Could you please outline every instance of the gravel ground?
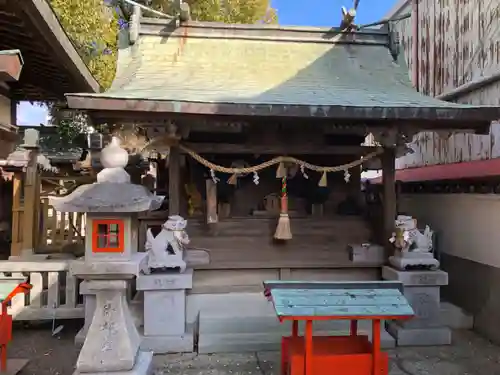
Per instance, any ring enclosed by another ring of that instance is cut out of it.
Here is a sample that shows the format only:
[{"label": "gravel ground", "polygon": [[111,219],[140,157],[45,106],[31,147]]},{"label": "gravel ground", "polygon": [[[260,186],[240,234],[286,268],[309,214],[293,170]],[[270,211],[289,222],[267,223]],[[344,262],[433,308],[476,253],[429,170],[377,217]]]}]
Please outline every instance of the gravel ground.
[{"label": "gravel ground", "polygon": [[[468,331],[454,331],[454,345],[445,347],[400,348],[388,351],[391,359],[391,375],[500,375],[500,348]],[[82,325],[81,321],[67,321],[62,323],[65,327],[58,337],[51,337],[51,323],[26,327],[16,326],[14,333],[14,339],[9,351],[9,358],[29,358],[30,362],[19,374],[24,375],[72,375],[78,354],[73,342],[75,334]],[[279,375],[279,352],[262,352],[260,353],[243,353],[208,355],[199,355],[191,354],[154,356],[154,375]]]}]

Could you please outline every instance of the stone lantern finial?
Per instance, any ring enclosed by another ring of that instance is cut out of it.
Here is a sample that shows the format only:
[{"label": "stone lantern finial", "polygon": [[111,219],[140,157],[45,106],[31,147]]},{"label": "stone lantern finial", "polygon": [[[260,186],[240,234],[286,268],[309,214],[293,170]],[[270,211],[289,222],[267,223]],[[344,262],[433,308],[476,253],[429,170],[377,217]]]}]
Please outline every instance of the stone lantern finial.
[{"label": "stone lantern finial", "polygon": [[111,141],[101,152],[101,164],[103,165],[104,169],[97,174],[97,183],[130,183],[130,175],[123,169],[127,166],[129,157],[128,152],[124,149],[120,147],[120,139],[113,136]]},{"label": "stone lantern finial", "polygon": [[128,152],[120,146],[121,143],[119,137],[112,137],[111,141],[101,152],[101,158],[100,156],[101,164],[106,168],[124,168],[127,166],[129,157]]}]

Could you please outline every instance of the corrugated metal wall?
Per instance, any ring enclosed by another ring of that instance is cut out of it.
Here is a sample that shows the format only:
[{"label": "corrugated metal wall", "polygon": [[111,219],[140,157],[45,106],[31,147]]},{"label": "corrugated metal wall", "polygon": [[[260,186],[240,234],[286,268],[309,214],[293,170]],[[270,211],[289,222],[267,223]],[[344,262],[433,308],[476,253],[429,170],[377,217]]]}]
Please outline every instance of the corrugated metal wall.
[{"label": "corrugated metal wall", "polygon": [[481,160],[500,157],[500,123],[494,123],[491,127],[489,135],[480,135],[460,133],[452,134],[448,139],[444,138],[433,132],[422,132],[416,135],[411,146],[415,152],[396,159],[396,168],[400,169],[430,165],[452,163],[477,160]]},{"label": "corrugated metal wall", "polygon": [[[422,91],[429,95],[438,95],[478,78],[498,72],[500,65],[500,0],[419,0],[419,64],[420,74],[419,85]],[[411,54],[413,40],[412,35],[411,18],[396,23],[396,27],[400,34],[402,44],[409,67],[412,67]]]},{"label": "corrugated metal wall", "polygon": [[[433,96],[445,93],[464,84],[500,72],[500,0],[419,0],[419,35],[418,39],[419,87],[421,92]],[[398,168],[476,160],[500,156],[500,124],[493,124],[489,135],[456,134],[446,140],[433,133],[420,133],[414,139],[415,153],[404,157],[397,161]],[[500,81],[462,96],[455,101],[462,103],[500,105]],[[395,23],[411,74],[412,65],[412,18]]]}]

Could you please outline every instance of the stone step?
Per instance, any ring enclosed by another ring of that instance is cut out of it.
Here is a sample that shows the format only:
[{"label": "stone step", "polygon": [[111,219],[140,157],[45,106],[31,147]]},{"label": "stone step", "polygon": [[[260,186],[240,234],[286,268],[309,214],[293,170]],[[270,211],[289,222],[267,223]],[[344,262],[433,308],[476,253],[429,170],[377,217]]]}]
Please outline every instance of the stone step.
[{"label": "stone step", "polygon": [[[200,334],[237,333],[247,334],[254,333],[278,333],[281,335],[291,333],[291,322],[286,322],[280,323],[274,314],[270,315],[238,317],[216,316],[203,313],[200,314],[199,329]],[[316,333],[322,331],[326,332],[343,331],[348,332],[350,328],[350,321],[318,321],[313,323],[313,328]],[[360,332],[371,332],[371,322],[367,321],[360,321],[358,327]],[[303,333],[304,324],[299,324],[299,332]]]},{"label": "stone step", "polygon": [[449,328],[456,329],[473,329],[474,324],[474,320],[473,316],[461,308],[450,303],[442,301],[440,305],[441,311],[441,321],[446,324]]},{"label": "stone step", "polygon": [[[282,336],[290,334],[291,330],[291,322],[281,324],[273,313],[249,316],[228,316],[224,313],[218,315],[213,311],[207,312],[201,311],[199,317],[199,338],[198,349],[199,353],[231,352],[240,351],[249,352],[256,351],[279,350]],[[321,321],[314,323],[314,335],[349,335],[349,321]],[[395,346],[395,341],[385,330],[385,325],[381,324],[381,339],[383,348],[391,348]],[[371,322],[365,321],[360,321],[358,330],[360,334],[367,334],[371,339]],[[303,323],[299,327],[299,332],[303,334]]]},{"label": "stone step", "polygon": [[[216,334],[200,333],[198,345],[198,353],[202,354],[219,353],[224,352],[228,353],[233,352],[248,352],[271,351],[280,351],[282,333],[222,333]],[[381,336],[381,346],[386,349],[395,347],[395,340],[384,330]],[[335,331],[334,335],[347,335],[348,331]],[[321,332],[315,332],[316,335],[331,335],[332,332]],[[365,333],[369,336],[371,341],[371,333]]]}]

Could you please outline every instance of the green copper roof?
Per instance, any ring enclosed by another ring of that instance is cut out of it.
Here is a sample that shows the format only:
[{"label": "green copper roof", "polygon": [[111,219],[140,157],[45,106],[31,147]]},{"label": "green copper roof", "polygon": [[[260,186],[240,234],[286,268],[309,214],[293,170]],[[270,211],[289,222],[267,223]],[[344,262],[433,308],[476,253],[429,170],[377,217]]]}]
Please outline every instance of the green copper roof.
[{"label": "green copper roof", "polygon": [[[67,94],[69,105],[74,108],[131,110],[136,111],[214,113],[225,110],[223,106],[214,109],[213,104],[230,105],[234,112],[222,114],[255,114],[257,106],[281,106],[280,112],[292,111],[294,106],[307,107],[308,116],[342,117],[340,113],[336,116],[326,115],[334,109],[355,108],[361,117],[370,117],[366,110],[375,110],[377,118],[423,118],[422,113],[414,109],[434,109],[431,117],[451,119],[458,115],[454,110],[475,109],[479,108],[441,101],[418,93],[412,87],[402,53],[395,59],[388,47],[390,40],[388,32],[380,30],[370,30],[348,35],[325,29],[282,28],[275,26],[251,26],[192,23],[180,27],[168,26],[166,21],[143,19],[139,27],[139,36],[134,44],[127,46],[120,51],[117,75],[112,86],[107,92],[98,94]],[[128,99],[127,103],[116,101],[105,104],[97,99]],[[203,110],[197,103],[209,104]],[[500,113],[497,111],[489,117],[496,118]],[[268,108],[271,115],[277,109]],[[387,112],[385,108],[392,108],[392,113]],[[243,105],[248,111],[243,113]]]}]

